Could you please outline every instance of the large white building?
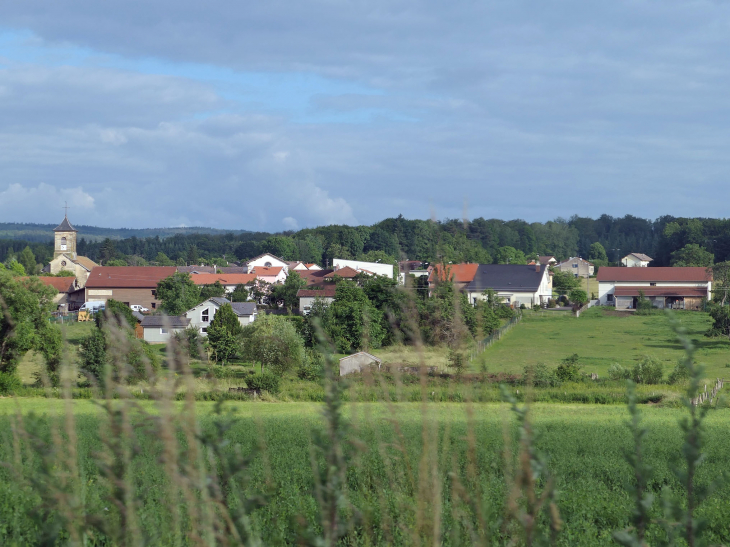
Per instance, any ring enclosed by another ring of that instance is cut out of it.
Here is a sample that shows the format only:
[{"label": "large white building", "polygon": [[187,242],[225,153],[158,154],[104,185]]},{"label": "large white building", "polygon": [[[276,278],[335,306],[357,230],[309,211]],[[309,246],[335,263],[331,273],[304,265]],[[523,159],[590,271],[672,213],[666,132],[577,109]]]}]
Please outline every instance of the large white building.
[{"label": "large white building", "polygon": [[712,295],[712,276],[706,267],[600,267],[597,277],[599,286],[598,297],[601,305],[611,305],[619,309],[635,309],[641,292],[651,302],[653,306],[659,308],[686,309],[699,310],[704,298],[710,299]]},{"label": "large white building", "polygon": [[394,280],[395,276],[395,267],[391,264],[386,264],[378,262],[367,262],[363,261],[339,259],[335,258],[333,261],[333,268],[336,271],[342,268],[349,267],[357,271],[362,271],[367,273],[386,276]]}]

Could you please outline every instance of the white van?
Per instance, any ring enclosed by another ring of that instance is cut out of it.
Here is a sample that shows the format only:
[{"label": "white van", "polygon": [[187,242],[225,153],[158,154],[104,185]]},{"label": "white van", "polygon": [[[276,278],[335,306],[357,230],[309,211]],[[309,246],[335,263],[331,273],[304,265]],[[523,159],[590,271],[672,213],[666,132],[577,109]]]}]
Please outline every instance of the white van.
[{"label": "white van", "polygon": [[91,301],[89,302],[85,302],[79,309],[79,311],[85,311],[89,312],[94,313],[105,310],[105,301]]}]

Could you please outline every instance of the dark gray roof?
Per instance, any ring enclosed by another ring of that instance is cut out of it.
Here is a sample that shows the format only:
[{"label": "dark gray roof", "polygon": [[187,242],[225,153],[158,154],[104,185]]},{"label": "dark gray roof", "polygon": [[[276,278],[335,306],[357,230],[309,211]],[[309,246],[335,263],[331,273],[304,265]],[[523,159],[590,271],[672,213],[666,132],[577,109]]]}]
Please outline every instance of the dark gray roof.
[{"label": "dark gray roof", "polygon": [[212,297],[207,300],[213,302],[220,306],[227,304],[231,304],[231,301],[223,297]]},{"label": "dark gray roof", "polygon": [[61,224],[54,229],[54,232],[62,231],[64,232],[68,231],[69,232],[76,232],[77,230],[71,225],[66,216],[65,216]]},{"label": "dark gray roof", "polygon": [[249,316],[255,314],[257,310],[257,306],[255,302],[233,302],[231,305],[234,311],[237,315],[242,316]]},{"label": "dark gray roof", "polygon": [[150,316],[145,316],[141,323],[143,328],[149,327],[152,328],[186,328],[190,323],[190,319],[186,317],[171,316],[155,315]]},{"label": "dark gray roof", "polygon": [[141,313],[136,311],[132,311],[132,315],[139,321],[142,322],[145,318],[145,316]]},{"label": "dark gray roof", "polygon": [[480,264],[472,282],[464,289],[468,291],[482,291],[489,288],[496,290],[518,291],[535,292],[539,287],[547,265],[539,265],[539,272],[535,265],[516,265],[510,264],[506,265]]},{"label": "dark gray roof", "polygon": [[189,273],[216,273],[216,269],[212,266],[196,265],[190,266],[178,266],[177,269],[178,272]]},{"label": "dark gray roof", "polygon": [[219,273],[230,274],[245,274],[249,273],[247,266],[230,266],[226,267],[219,267],[218,270]]}]

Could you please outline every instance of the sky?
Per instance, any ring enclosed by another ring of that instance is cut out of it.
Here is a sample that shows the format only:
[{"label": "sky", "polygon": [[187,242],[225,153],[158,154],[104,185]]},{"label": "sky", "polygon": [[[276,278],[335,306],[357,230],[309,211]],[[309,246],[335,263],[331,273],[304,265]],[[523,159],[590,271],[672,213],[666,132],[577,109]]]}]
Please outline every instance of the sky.
[{"label": "sky", "polygon": [[224,0],[55,0],[0,3],[0,222],[60,222],[66,201],[72,223],[113,227],[207,226],[216,228],[279,231],[328,224],[369,224],[401,214],[408,218],[494,218],[544,221],[558,217],[612,215],[726,217],[730,160],[730,2],[723,0],[502,1],[458,0],[268,0],[263,2]]}]

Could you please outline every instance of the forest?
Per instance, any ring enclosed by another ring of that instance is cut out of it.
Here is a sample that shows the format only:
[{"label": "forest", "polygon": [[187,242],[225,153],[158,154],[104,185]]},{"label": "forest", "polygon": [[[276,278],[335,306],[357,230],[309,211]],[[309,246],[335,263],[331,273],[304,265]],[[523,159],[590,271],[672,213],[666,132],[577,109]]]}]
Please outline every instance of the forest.
[{"label": "forest", "polygon": [[[386,219],[371,226],[332,225],[273,234],[261,232],[175,234],[169,237],[130,237],[123,239],[99,239],[79,230],[78,254],[108,265],[177,264],[206,263],[223,265],[231,261],[244,260],[269,251],[286,260],[298,260],[326,265],[334,258],[384,258],[417,260],[431,262],[521,263],[536,255],[552,255],[561,260],[575,255],[595,260],[598,266],[616,262],[630,252],[645,253],[654,259],[652,266],[682,265],[688,249],[702,261],[726,261],[730,256],[730,219],[660,217],[654,221],[627,215],[621,218],[603,215],[596,219],[574,216],[569,219],[558,218],[550,221],[529,223],[523,220],[475,219],[468,221],[453,219],[438,221],[406,219],[402,216]],[[46,242],[21,239],[0,239],[0,262],[7,262],[28,246],[41,265],[52,257],[52,240]]]}]

